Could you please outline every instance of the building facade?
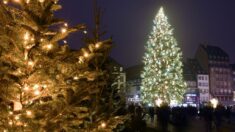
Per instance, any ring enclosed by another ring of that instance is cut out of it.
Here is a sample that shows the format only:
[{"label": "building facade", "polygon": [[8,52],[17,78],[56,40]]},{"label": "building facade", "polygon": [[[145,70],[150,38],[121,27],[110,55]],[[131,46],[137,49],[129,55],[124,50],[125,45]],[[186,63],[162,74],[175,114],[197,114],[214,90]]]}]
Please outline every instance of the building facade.
[{"label": "building facade", "polygon": [[137,66],[130,67],[126,69],[125,70],[127,77],[127,90],[126,88],[127,94],[127,102],[130,103],[139,103],[141,100],[141,90],[140,92],[141,84],[141,73],[143,66],[144,65],[135,65]]},{"label": "building facade", "polygon": [[210,101],[211,97],[210,98],[209,85],[209,75],[207,74],[197,74],[197,86],[199,90],[200,96],[200,103],[202,104]]},{"label": "building facade", "polygon": [[229,57],[226,52],[224,52],[221,48],[214,46],[204,45],[200,45],[196,53],[196,58],[200,65],[204,70],[208,72],[209,76],[209,91],[212,97],[218,99],[220,103],[226,104],[230,104],[232,102],[233,98],[232,84],[231,71],[229,60]]},{"label": "building facade", "polygon": [[232,72],[232,80],[233,94],[233,101],[235,101],[235,64],[233,64],[229,65],[231,66]]},{"label": "building facade", "polygon": [[192,71],[195,77],[196,77],[197,89],[199,92],[199,100],[200,104],[202,104],[210,101],[211,98],[209,90],[210,90],[209,83],[209,76],[207,72],[208,71],[203,70],[203,69],[200,65],[196,59],[189,59],[188,58],[187,63],[189,67]]},{"label": "building facade", "polygon": [[184,62],[183,72],[183,76],[186,83],[187,88],[185,93],[184,96],[184,102],[183,100],[184,105],[195,106],[199,106],[199,90],[197,88],[197,81],[195,75],[190,67],[190,65],[186,62],[185,64]]},{"label": "building facade", "polygon": [[116,76],[116,78],[115,78],[113,83],[112,86],[112,87],[116,87],[117,88],[119,93],[126,93],[126,89],[125,91],[126,87],[126,74],[123,70],[123,67],[114,67],[114,70],[112,74]]}]

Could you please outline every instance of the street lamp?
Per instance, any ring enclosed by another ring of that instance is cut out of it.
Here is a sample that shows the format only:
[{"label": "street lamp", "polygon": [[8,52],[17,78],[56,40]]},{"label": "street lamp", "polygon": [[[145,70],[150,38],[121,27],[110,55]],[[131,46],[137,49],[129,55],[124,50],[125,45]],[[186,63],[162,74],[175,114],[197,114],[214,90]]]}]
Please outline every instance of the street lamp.
[{"label": "street lamp", "polygon": [[211,103],[214,109],[217,107],[218,103],[218,99],[214,98],[210,100]]},{"label": "street lamp", "polygon": [[160,107],[163,102],[162,100],[158,98],[159,99],[155,100],[156,105],[159,107]]}]

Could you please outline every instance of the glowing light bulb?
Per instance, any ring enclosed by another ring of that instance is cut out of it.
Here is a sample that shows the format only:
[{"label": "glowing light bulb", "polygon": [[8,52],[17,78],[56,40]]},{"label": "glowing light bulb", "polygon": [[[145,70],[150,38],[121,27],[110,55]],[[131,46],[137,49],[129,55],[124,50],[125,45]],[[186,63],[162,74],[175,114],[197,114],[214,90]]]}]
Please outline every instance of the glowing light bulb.
[{"label": "glowing light bulb", "polygon": [[66,40],[63,41],[66,45],[67,41]]},{"label": "glowing light bulb", "polygon": [[13,122],[11,121],[8,122],[9,125],[13,125]]},{"label": "glowing light bulb", "polygon": [[33,88],[35,90],[39,88],[39,85],[37,84],[35,84]]},{"label": "glowing light bulb", "polygon": [[28,65],[31,66],[35,65],[34,64],[34,62],[32,61],[28,61]]},{"label": "glowing light bulb", "polygon": [[62,33],[66,33],[67,31],[67,29],[66,28],[62,28],[61,31]]},{"label": "glowing light bulb", "polygon": [[24,40],[27,40],[25,41],[29,40],[29,33],[27,31],[24,35]]},{"label": "glowing light bulb", "polygon": [[17,116],[19,115],[15,116],[15,120],[19,120],[19,116]]},{"label": "glowing light bulb", "polygon": [[32,114],[32,112],[30,111],[26,111],[27,116],[31,116]]},{"label": "glowing light bulb", "polygon": [[8,113],[11,115],[13,115],[13,112],[11,111]]},{"label": "glowing light bulb", "polygon": [[95,46],[95,48],[99,48],[101,44],[100,43],[96,43]]},{"label": "glowing light bulb", "polygon": [[85,30],[82,32],[85,34],[87,34],[87,31]]},{"label": "glowing light bulb", "polygon": [[157,99],[155,102],[158,107],[160,107],[163,102],[161,99]]},{"label": "glowing light bulb", "polygon": [[28,86],[24,86],[24,90],[27,91],[29,90],[29,87]]},{"label": "glowing light bulb", "polygon": [[18,3],[21,1],[19,0],[13,0]]},{"label": "glowing light bulb", "polygon": [[68,24],[66,23],[63,24],[65,25],[63,26],[68,27]]},{"label": "glowing light bulb", "polygon": [[216,108],[218,104],[218,100],[215,98],[214,98],[210,100],[211,104],[212,104],[213,108]]},{"label": "glowing light bulb", "polygon": [[23,123],[19,121],[17,122],[16,123],[17,126],[22,126],[23,124]]},{"label": "glowing light bulb", "polygon": [[6,0],[3,1],[4,4],[8,4],[8,1]]},{"label": "glowing light bulb", "polygon": [[52,44],[48,44],[47,46],[46,44],[46,49],[49,50],[50,50],[54,47],[53,46]]},{"label": "glowing light bulb", "polygon": [[87,53],[88,52],[84,53],[84,57],[88,57],[90,55]]},{"label": "glowing light bulb", "polygon": [[28,45],[29,46],[24,47],[29,50],[29,49],[32,47]]},{"label": "glowing light bulb", "polygon": [[80,79],[76,76],[72,79],[76,80]]},{"label": "glowing light bulb", "polygon": [[104,123],[101,123],[101,127],[104,128],[106,127],[106,123],[102,122]]},{"label": "glowing light bulb", "polygon": [[42,3],[46,0],[39,0],[40,3]]},{"label": "glowing light bulb", "polygon": [[40,95],[40,91],[38,90],[37,90],[33,93],[36,95]]},{"label": "glowing light bulb", "polygon": [[47,85],[45,84],[44,83],[43,88],[47,88]]},{"label": "glowing light bulb", "polygon": [[30,1],[31,0],[26,0],[27,5]]}]

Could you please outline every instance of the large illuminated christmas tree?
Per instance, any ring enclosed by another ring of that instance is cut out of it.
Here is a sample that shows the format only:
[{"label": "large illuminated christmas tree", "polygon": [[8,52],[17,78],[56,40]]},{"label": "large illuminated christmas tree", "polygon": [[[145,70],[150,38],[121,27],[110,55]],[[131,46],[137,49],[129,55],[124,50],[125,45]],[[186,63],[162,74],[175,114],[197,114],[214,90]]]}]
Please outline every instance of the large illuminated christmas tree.
[{"label": "large illuminated christmas tree", "polygon": [[177,101],[181,101],[185,90],[185,85],[182,74],[182,53],[178,45],[176,40],[173,36],[173,30],[168,22],[167,17],[165,16],[163,8],[160,9],[156,16],[154,20],[154,24],[153,29],[148,38],[147,44],[145,47],[145,53],[143,58],[144,66],[141,76],[142,78],[142,85],[141,90],[142,94],[141,94],[143,102],[149,104],[153,105],[162,101],[168,103],[172,103]]},{"label": "large illuminated christmas tree", "polygon": [[0,5],[0,62],[0,131],[96,131],[100,129],[107,130],[113,129],[118,124],[122,121],[122,118],[110,112],[105,112],[101,110],[102,93],[110,93],[103,90],[107,87],[107,80],[108,74],[103,65],[107,57],[111,47],[111,39],[95,41],[88,44],[78,51],[70,50],[65,39],[73,32],[84,30],[84,25],[80,25],[71,27],[64,21],[55,17],[53,13],[61,8],[57,0],[1,0]]}]

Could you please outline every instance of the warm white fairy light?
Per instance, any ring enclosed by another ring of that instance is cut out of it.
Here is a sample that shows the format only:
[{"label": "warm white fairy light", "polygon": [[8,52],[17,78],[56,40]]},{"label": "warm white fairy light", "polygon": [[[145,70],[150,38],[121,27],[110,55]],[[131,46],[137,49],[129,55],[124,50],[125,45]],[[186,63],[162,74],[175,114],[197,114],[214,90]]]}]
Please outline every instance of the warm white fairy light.
[{"label": "warm white fairy light", "polygon": [[39,87],[38,83],[37,85],[36,83],[33,87],[34,90],[37,90]]},{"label": "warm white fairy light", "polygon": [[78,80],[79,78],[76,76],[73,77],[74,80]]},{"label": "warm white fairy light", "polygon": [[29,111],[26,111],[27,116],[31,116],[32,114],[32,112],[28,110]]},{"label": "warm white fairy light", "polygon": [[47,85],[45,84],[41,86],[44,88],[47,88]]},{"label": "warm white fairy light", "polygon": [[13,122],[11,121],[8,122],[9,125],[13,125]]},{"label": "warm white fairy light", "polygon": [[163,102],[161,99],[157,99],[155,102],[158,107],[160,107]]},{"label": "warm white fairy light", "polygon": [[68,24],[66,23],[63,24],[65,25],[63,26],[68,27]]},{"label": "warm white fairy light", "polygon": [[24,47],[28,50],[32,47],[28,45],[29,46]]},{"label": "warm white fairy light", "polygon": [[49,50],[50,50],[54,47],[53,46],[52,44],[48,44],[47,46],[46,44],[46,49]]},{"label": "warm white fairy light", "polygon": [[211,104],[212,104],[213,108],[216,108],[218,104],[218,99],[214,98],[210,100]]},{"label": "warm white fairy light", "polygon": [[35,90],[37,91],[34,91],[35,96],[36,95],[40,95],[40,91],[39,90]]},{"label": "warm white fairy light", "polygon": [[99,48],[101,44],[100,43],[96,43],[95,46],[95,48]]},{"label": "warm white fairy light", "polygon": [[34,66],[34,62],[32,61],[28,61],[28,65],[30,66]]},{"label": "warm white fairy light", "polygon": [[66,40],[63,41],[66,45],[67,41]]},{"label": "warm white fairy light", "polygon": [[30,0],[26,0],[27,5],[29,2],[30,4]]},{"label": "warm white fairy light", "polygon": [[101,123],[101,127],[104,128],[106,127],[106,123],[102,122],[104,123]]},{"label": "warm white fairy light", "polygon": [[29,40],[29,33],[27,31],[24,35],[24,40],[27,41]]},{"label": "warm white fairy light", "polygon": [[87,34],[87,31],[85,30],[82,32],[85,34]]},{"label": "warm white fairy light", "polygon": [[86,51],[84,54],[84,57],[89,57],[89,55]]},{"label": "warm white fairy light", "polygon": [[13,110],[16,111],[22,110],[22,106],[21,102],[17,101],[14,102],[14,106]]},{"label": "warm white fairy light", "polygon": [[11,115],[13,115],[13,112],[11,111],[8,113]]},{"label": "warm white fairy light", "polygon": [[24,90],[27,91],[29,90],[29,88],[26,84],[26,86],[24,86]]},{"label": "warm white fairy light", "polygon": [[13,0],[16,2],[20,2],[20,0]]},{"label": "warm white fairy light", "polygon": [[61,31],[62,33],[66,33],[67,31],[67,29],[66,28],[62,28]]},{"label": "warm white fairy light", "polygon": [[8,4],[8,1],[6,0],[3,1],[4,4]]},{"label": "warm white fairy light", "polygon": [[40,3],[42,3],[46,0],[39,0]]},{"label": "warm white fairy light", "polygon": [[24,124],[20,121],[19,121],[17,122],[16,123],[17,126],[22,126]]},{"label": "warm white fairy light", "polygon": [[20,117],[17,115],[15,116],[15,120],[19,120]]}]

